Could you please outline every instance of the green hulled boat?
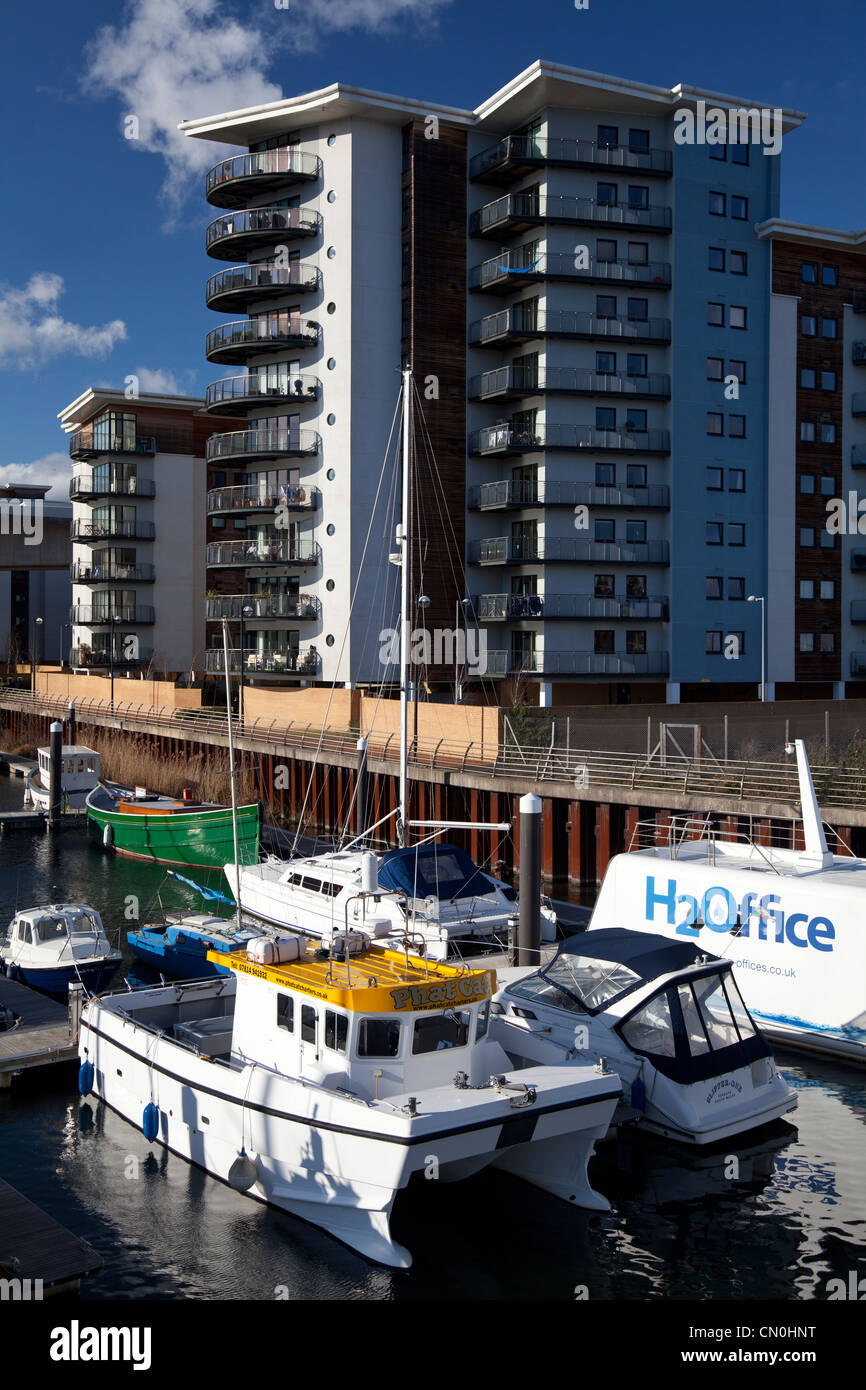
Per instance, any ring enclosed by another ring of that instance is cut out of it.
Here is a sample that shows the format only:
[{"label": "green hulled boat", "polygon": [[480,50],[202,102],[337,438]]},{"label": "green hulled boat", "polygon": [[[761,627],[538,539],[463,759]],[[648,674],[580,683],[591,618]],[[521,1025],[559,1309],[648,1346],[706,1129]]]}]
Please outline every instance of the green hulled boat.
[{"label": "green hulled boat", "polygon": [[[222,869],[226,863],[235,861],[231,808],[147,793],[115,784],[101,783],[86,797],[89,834],[121,855],[171,864]],[[254,864],[258,861],[260,810],[258,803],[237,807],[238,854],[242,864]]]}]

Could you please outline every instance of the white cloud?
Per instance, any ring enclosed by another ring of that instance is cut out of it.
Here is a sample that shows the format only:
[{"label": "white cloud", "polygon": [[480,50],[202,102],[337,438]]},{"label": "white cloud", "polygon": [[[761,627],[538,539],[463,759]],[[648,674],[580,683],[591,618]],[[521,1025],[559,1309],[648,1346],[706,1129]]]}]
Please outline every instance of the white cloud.
[{"label": "white cloud", "polygon": [[183,136],[177,129],[179,121],[278,100],[283,92],[267,77],[268,69],[287,52],[309,52],[331,35],[355,30],[387,35],[401,21],[413,20],[427,32],[435,30],[438,13],[453,0],[289,0],[289,8],[277,10],[271,0],[260,0],[256,23],[244,23],[234,18],[222,0],[139,0],[127,7],[122,24],[101,28],[85,48],[84,89],[96,97],[118,99],[122,117],[137,117],[137,138],[128,140],[130,148],[163,154],[169,166],[162,193],[173,215],[193,190],[201,194],[198,176],[221,156],[220,146]]},{"label": "white cloud", "polygon": [[45,271],[33,275],[22,289],[0,285],[0,368],[28,369],[53,357],[68,353],[86,357],[103,357],[112,351],[116,343],[126,337],[126,329],[122,319],[99,325],[86,326],[64,320],[58,311],[59,301],[64,291],[64,281],[60,276]]},{"label": "white cloud", "polygon": [[0,466],[0,491],[6,483],[24,483],[34,485],[42,485],[51,484],[51,490],[47,495],[48,500],[69,500],[68,486],[72,475],[72,465],[68,453],[60,452],[52,452],[30,463],[10,463]]},{"label": "white cloud", "polygon": [[[177,375],[169,369],[159,368],[153,369],[141,366],[136,368],[134,374],[138,379],[139,392],[146,393],[172,395],[187,395],[191,394],[189,387],[182,386]],[[195,376],[195,371],[187,371],[184,375],[189,379]]]}]

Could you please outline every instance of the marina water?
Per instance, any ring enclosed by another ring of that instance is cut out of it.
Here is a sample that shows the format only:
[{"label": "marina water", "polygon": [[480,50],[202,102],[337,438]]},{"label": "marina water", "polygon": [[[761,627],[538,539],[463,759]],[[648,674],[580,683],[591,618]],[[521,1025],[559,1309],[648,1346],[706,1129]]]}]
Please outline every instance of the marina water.
[{"label": "marina water", "polygon": [[[251,1201],[146,1140],[140,1131],[97,1103],[79,1104],[74,1067],[21,1077],[0,1098],[0,1175],[98,1249],[105,1267],[82,1286],[83,1299],[527,1299],[825,1299],[829,1280],[866,1277],[866,1168],[862,1160],[866,1120],[866,1073],[854,1067],[777,1051],[779,1067],[800,1098],[792,1127],[780,1124],[754,1143],[711,1154],[688,1154],[647,1141],[605,1143],[591,1168],[594,1183],[614,1204],[608,1215],[565,1209],[557,1199],[492,1170],[457,1186],[423,1181],[398,1198],[393,1225],[395,1238],[411,1244],[416,1263],[407,1274],[376,1268],[314,1228]],[[66,899],[90,903],[101,912],[108,933],[119,932],[129,978],[146,979],[126,948],[125,930],[164,909],[202,908],[197,896],[158,867],[108,855],[81,830],[50,837],[13,834],[0,842],[0,919],[5,927],[17,907]],[[0,809],[20,809],[23,782],[0,778]]]}]

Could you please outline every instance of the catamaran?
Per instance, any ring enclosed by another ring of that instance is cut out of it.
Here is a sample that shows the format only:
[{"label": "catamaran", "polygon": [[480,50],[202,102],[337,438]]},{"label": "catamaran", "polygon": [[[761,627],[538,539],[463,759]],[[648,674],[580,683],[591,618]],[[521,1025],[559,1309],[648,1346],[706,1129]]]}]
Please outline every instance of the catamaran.
[{"label": "catamaran", "polygon": [[829,851],[804,743],[795,741],[804,845],[802,849],[781,849],[759,844],[745,836],[710,831],[691,822],[672,827],[666,843],[637,848],[610,860],[588,930],[622,925],[692,943],[730,958],[743,999],[770,1040],[866,1062],[866,859]]}]

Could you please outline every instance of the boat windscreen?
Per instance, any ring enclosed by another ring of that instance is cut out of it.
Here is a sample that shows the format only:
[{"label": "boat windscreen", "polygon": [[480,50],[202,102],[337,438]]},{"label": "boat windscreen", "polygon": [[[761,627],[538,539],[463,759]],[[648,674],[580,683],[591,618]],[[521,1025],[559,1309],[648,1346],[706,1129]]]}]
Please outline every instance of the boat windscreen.
[{"label": "boat windscreen", "polygon": [[669,984],[640,1006],[618,1026],[625,1042],[635,1051],[650,1058],[660,1071],[674,1081],[688,1085],[735,1069],[771,1052],[766,1042],[756,1030],[740,996],[729,968]]},{"label": "boat windscreen", "polygon": [[393,850],[384,855],[379,867],[378,879],[380,887],[418,898],[434,897],[442,901],[485,895],[493,891],[495,884],[478,867],[464,851],[450,844],[440,844]]}]

